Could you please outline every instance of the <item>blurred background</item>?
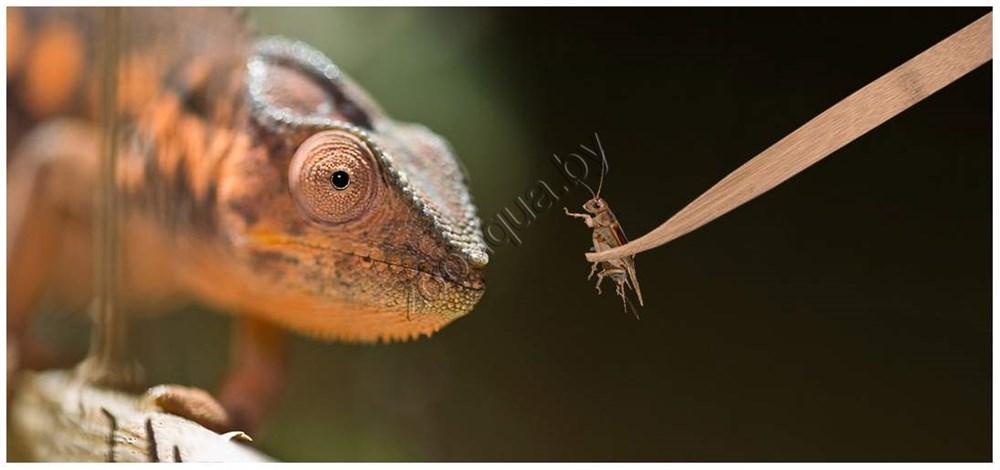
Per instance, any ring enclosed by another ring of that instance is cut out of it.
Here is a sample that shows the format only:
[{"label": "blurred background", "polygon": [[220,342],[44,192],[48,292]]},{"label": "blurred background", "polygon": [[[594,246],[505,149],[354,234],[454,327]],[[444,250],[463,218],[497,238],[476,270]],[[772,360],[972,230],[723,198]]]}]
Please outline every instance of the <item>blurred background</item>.
[{"label": "blurred background", "polygon": [[[561,205],[579,209],[584,193],[570,192],[520,233],[522,245],[497,247],[487,271],[487,292],[476,310],[427,340],[383,345],[330,344],[304,338],[294,339],[286,397],[255,436],[255,444],[277,459],[294,461],[389,460],[954,461],[991,460],[991,64],[972,73],[776,189],[686,237],[636,258],[646,304],[639,321],[625,313],[609,287],[598,297],[582,255],[590,246],[590,232],[580,221],[563,216]],[[423,123],[449,139],[466,166],[484,224],[541,180],[562,185],[550,156],[575,151],[599,132],[611,165],[604,193],[630,237],[649,231],[740,164],[842,98],[986,13],[988,9],[720,9],[490,9],[251,9],[249,16],[262,35],[279,34],[307,41],[325,52],[398,119]],[[227,364],[229,318],[191,305],[169,315],[139,319],[144,334],[138,352],[152,383],[183,383],[214,390]],[[39,318],[40,329],[67,354],[83,357],[87,324],[77,315],[47,314]]]}]

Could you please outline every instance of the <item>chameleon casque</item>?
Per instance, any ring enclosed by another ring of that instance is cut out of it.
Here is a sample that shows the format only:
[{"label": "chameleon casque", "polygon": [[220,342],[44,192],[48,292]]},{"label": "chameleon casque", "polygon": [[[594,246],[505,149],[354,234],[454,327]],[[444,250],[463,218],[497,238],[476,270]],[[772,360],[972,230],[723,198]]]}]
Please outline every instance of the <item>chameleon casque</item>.
[{"label": "chameleon casque", "polygon": [[[116,114],[119,118],[117,183],[122,221],[122,302],[130,312],[188,297],[235,316],[232,365],[217,397],[243,427],[252,427],[281,387],[285,330],[330,340],[367,342],[409,339],[432,333],[471,310],[483,294],[487,252],[462,169],[446,142],[423,126],[392,121],[365,92],[319,52],[302,43],[280,38],[256,39],[239,13],[221,9],[124,9],[121,16],[122,40],[117,62]],[[30,362],[28,323],[43,293],[82,307],[92,298],[94,201],[100,157],[99,86],[108,73],[95,66],[101,28],[96,9],[8,9],[8,340],[24,363]]]}]

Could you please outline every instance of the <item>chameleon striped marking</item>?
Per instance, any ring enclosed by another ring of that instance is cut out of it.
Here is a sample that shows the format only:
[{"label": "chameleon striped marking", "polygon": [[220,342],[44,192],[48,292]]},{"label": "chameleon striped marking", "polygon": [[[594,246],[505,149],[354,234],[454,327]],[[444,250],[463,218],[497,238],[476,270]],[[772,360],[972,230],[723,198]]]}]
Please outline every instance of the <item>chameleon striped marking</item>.
[{"label": "chameleon striped marking", "polygon": [[82,78],[85,55],[83,39],[73,25],[65,21],[57,20],[45,25],[38,33],[38,38],[32,46],[25,65],[26,82],[25,98],[30,112],[36,117],[48,116],[65,107],[73,97]]}]

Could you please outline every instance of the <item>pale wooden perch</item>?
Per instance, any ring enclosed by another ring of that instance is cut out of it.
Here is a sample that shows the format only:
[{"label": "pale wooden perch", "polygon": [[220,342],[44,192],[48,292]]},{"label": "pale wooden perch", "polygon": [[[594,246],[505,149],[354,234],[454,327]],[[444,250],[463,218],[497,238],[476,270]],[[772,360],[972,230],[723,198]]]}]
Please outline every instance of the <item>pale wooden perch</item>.
[{"label": "pale wooden perch", "polygon": [[194,461],[208,462],[269,461],[268,456],[235,441],[246,435],[239,433],[217,434],[191,421],[160,411],[139,396],[97,387],[80,380],[70,371],[48,371],[39,373],[25,372],[16,377],[15,386],[11,393],[12,400],[8,409],[9,455],[10,460],[49,461],[73,461],[155,462]]}]

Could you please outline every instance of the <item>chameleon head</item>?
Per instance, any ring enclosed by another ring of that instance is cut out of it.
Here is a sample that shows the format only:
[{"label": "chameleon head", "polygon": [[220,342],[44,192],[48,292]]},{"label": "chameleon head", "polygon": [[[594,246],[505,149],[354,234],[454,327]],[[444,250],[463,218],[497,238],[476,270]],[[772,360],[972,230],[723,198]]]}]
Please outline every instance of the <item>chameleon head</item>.
[{"label": "chameleon head", "polygon": [[[303,333],[334,339],[361,341],[405,339],[430,334],[471,310],[484,292],[483,270],[488,261],[479,222],[465,184],[465,175],[446,142],[422,126],[399,123],[388,118],[346,77],[317,72],[325,58],[303,57],[304,45],[279,43],[259,47],[277,57],[250,79],[252,112],[262,133],[255,151],[230,168],[235,183],[220,190],[220,206],[230,222],[225,224],[249,292],[245,301],[253,313]],[[261,80],[264,86],[254,90],[254,79]]]}]

